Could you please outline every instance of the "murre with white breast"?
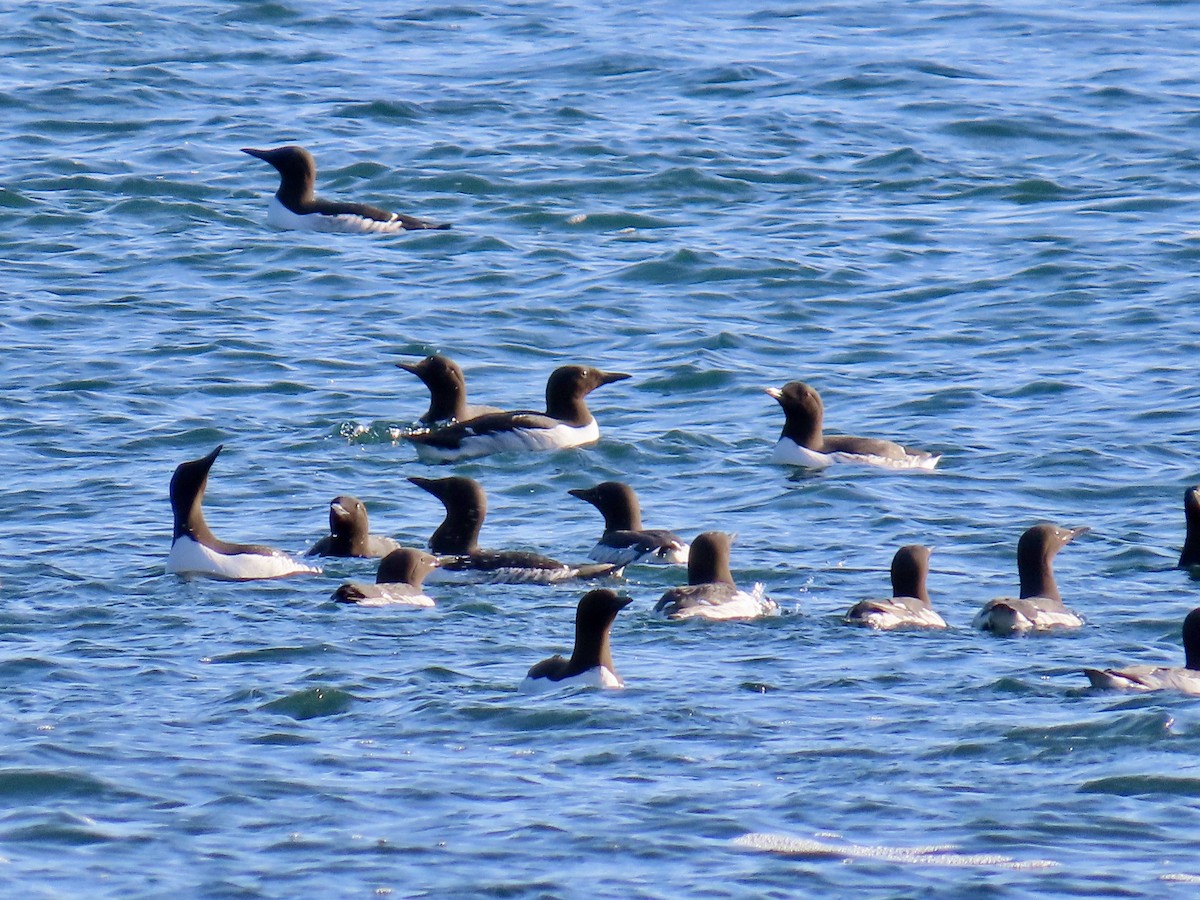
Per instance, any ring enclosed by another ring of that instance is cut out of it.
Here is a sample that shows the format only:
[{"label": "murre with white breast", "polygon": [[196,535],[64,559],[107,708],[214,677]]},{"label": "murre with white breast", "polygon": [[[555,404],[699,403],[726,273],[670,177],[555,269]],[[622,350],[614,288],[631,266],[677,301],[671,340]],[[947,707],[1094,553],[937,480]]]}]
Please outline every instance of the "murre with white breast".
[{"label": "murre with white breast", "polygon": [[202,509],[202,503],[210,469],[223,448],[219,444],[211,453],[199,459],[182,463],[176,468],[170,483],[170,499],[174,521],[173,541],[166,565],[166,572],[187,576],[196,575],[234,581],[277,578],[297,574],[319,574],[321,569],[301,563],[279,550],[262,545],[229,543],[216,538],[206,523]]},{"label": "murre with white breast", "polygon": [[414,230],[448,229],[451,225],[436,223],[362,203],[328,201],[315,196],[316,163],[312,155],[303,147],[290,145],[272,149],[242,148],[243,152],[267,162],[277,170],[280,176],[280,184],[268,207],[267,224],[282,229],[342,233],[375,233],[390,234]]},{"label": "murre with white breast", "polygon": [[610,629],[618,613],[631,602],[631,598],[620,596],[610,589],[595,589],[582,596],[577,606],[574,648],[568,660],[557,654],[532,666],[519,687],[523,693],[568,686],[577,687],[623,688],[625,683],[618,674],[613,663],[610,648]]},{"label": "murre with white breast", "polygon": [[823,430],[823,404],[818,392],[805,382],[793,381],[781,388],[766,388],[765,392],[778,401],[785,413],[785,425],[771,455],[771,463],[823,468],[835,463],[851,462],[889,468],[932,470],[941,456],[918,450],[910,449],[889,440],[848,436],[824,435]]},{"label": "murre with white breast", "polygon": [[341,585],[331,597],[337,602],[368,606],[402,605],[417,607],[433,607],[436,603],[424,593],[423,583],[428,574],[438,567],[440,561],[435,557],[413,548],[400,548],[389,552],[379,563],[375,584],[351,582]]},{"label": "murre with white breast", "polygon": [[1058,552],[1076,537],[1090,530],[1087,526],[1068,529],[1048,523],[1042,523],[1025,530],[1018,542],[1017,560],[1020,583],[1019,598],[999,598],[988,601],[973,619],[973,627],[1000,635],[1083,626],[1083,619],[1063,604],[1053,572],[1052,563]]},{"label": "murre with white breast", "polygon": [[624,565],[635,563],[686,565],[688,559],[689,545],[671,531],[656,529],[645,529],[642,524],[639,501],[636,493],[632,487],[622,482],[608,481],[586,489],[570,489],[568,493],[591,504],[601,512],[605,521],[604,533],[588,555],[593,560]]},{"label": "murre with white breast", "polygon": [[846,623],[862,625],[879,630],[889,630],[907,627],[930,628],[946,628],[946,622],[932,607],[926,586],[931,548],[918,544],[902,546],[894,555],[891,566],[891,581],[893,594],[891,598],[860,601],[850,608],[845,617]]},{"label": "murre with white breast", "polygon": [[750,592],[736,587],[729,566],[732,535],[723,532],[709,531],[698,535],[691,544],[688,565],[688,585],[668,589],[657,602],[654,611],[672,619],[698,618],[715,619],[747,619],[779,613],[779,606],[765,594],[762,583],[755,584]]},{"label": "murre with white breast", "polygon": [[599,426],[585,403],[586,396],[598,387],[629,378],[629,374],[603,371],[589,366],[569,365],[556,368],[547,381],[545,412],[523,410],[488,414],[427,432],[409,436],[420,459],[426,462],[445,462],[484,456],[509,450],[542,451],[584,446],[599,440]]}]

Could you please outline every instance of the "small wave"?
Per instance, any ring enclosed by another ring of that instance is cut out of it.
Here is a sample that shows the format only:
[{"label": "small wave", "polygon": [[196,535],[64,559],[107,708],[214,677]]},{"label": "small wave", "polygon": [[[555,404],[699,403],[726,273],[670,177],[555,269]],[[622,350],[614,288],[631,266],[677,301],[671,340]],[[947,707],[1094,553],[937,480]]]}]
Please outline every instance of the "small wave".
[{"label": "small wave", "polygon": [[882,846],[826,843],[815,840],[768,833],[749,833],[733,840],[733,845],[744,848],[797,856],[879,860],[905,864],[918,864],[942,866],[1017,869],[1044,869],[1057,867],[1059,863],[1049,860],[1018,861],[1000,854],[960,854],[955,845],[938,845],[901,848]]},{"label": "small wave", "polygon": [[333,715],[347,711],[357,699],[352,694],[333,688],[316,687],[293,693],[264,704],[259,708],[264,711],[282,714],[298,720],[303,720]]}]

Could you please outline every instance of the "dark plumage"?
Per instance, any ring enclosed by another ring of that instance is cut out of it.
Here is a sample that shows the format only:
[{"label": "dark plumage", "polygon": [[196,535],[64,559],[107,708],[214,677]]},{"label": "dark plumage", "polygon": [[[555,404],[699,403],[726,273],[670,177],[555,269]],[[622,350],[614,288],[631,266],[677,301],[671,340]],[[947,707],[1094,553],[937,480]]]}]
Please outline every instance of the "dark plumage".
[{"label": "dark plumage", "polygon": [[306,553],[310,556],[380,558],[400,547],[399,543],[389,537],[370,535],[369,522],[365,505],[354,496],[342,495],[331,501],[329,511],[330,534],[322,538]]},{"label": "dark plumage", "polygon": [[593,560],[626,565],[636,562],[675,564],[687,564],[689,545],[669,530],[643,529],[638,498],[632,487],[624,483],[608,481],[586,489],[570,489],[568,493],[595,506],[605,518],[604,533],[589,555]]},{"label": "dark plumage", "polygon": [[620,596],[608,589],[597,589],[589,592],[582,597],[577,607],[574,647],[570,659],[557,655],[540,662],[531,667],[521,687],[526,690],[551,684],[558,685],[569,679],[575,679],[584,675],[589,686],[608,687],[623,687],[623,682],[617,673],[612,660],[609,635],[611,627],[618,613],[631,602],[631,598]]},{"label": "dark plumage", "polygon": [[428,427],[444,426],[486,414],[502,412],[495,407],[468,404],[465,377],[459,365],[450,358],[436,354],[428,356],[416,363],[399,362],[396,366],[419,377],[430,392],[430,407],[417,421]]},{"label": "dark plumage", "polygon": [[545,412],[523,410],[487,414],[410,436],[420,459],[427,462],[438,462],[477,457],[509,450],[554,450],[594,443],[599,438],[599,429],[585,402],[586,396],[597,387],[629,378],[629,374],[603,371],[589,366],[570,365],[556,368],[547,381]]}]

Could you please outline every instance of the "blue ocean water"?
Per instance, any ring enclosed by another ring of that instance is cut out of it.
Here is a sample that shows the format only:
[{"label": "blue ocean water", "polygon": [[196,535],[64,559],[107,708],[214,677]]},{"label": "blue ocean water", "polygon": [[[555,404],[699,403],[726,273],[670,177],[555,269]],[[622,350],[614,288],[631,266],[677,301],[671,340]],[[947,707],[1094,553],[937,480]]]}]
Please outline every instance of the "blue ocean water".
[{"label": "blue ocean water", "polygon": [[[28,897],[573,896],[1191,896],[1200,877],[1200,711],[1188,697],[1112,695],[1087,690],[1081,666],[1182,661],[1177,632],[1200,587],[1173,567],[1182,539],[1182,489],[1198,478],[1200,6],[1194,2],[805,4],[647,3],[632,9],[542,0],[476,5],[274,2],[16,3],[0,6],[0,256],[4,259],[0,324],[0,671],[5,676],[0,763],[0,886]],[[424,388],[392,364],[437,350],[460,361],[477,401],[533,408],[553,367],[580,361],[634,374],[591,398],[604,436],[590,449],[434,468],[479,478],[491,496],[482,542],[582,559],[600,531],[599,516],[565,491],[616,477],[635,485],[649,526],[738,532],[732,568],[741,583],[763,582],[785,615],[751,623],[663,623],[648,611],[679,571],[630,569],[612,643],[626,691],[522,696],[515,688],[531,663],[569,647],[577,587],[438,587],[436,610],[339,609],[327,597],[341,580],[370,578],[371,563],[331,561],[322,577],[242,584],[184,581],[162,573],[171,533],[166,484],[175,465],[224,442],[205,504],[218,535],[301,551],[324,532],[328,499],[349,491],[367,502],[375,529],[420,546],[441,517],[439,505],[404,479],[431,471],[389,433],[425,410]],[[275,173],[238,149],[295,142],[317,156],[319,192],[454,222],[453,231],[384,237],[275,233],[264,224]],[[822,391],[830,431],[888,436],[945,455],[929,475],[844,467],[813,475],[767,464],[783,418],[764,389],[796,378]],[[1006,642],[971,632],[968,621],[985,599],[1016,589],[1015,540],[1037,520],[1092,526],[1056,562],[1063,598],[1089,620],[1078,633]],[[892,552],[910,541],[935,545],[929,590],[952,628],[943,634],[864,634],[839,623],[853,601],[885,592]],[[901,851],[952,846],[956,856]]]}]

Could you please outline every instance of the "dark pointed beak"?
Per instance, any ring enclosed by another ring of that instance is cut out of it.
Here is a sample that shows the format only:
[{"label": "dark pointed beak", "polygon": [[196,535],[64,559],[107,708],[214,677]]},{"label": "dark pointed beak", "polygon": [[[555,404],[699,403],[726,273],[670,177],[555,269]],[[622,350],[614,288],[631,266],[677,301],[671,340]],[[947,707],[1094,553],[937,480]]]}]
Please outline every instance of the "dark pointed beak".
[{"label": "dark pointed beak", "polygon": [[411,476],[406,479],[411,483],[428,492],[436,495],[436,491],[435,480],[426,478],[419,476]]},{"label": "dark pointed beak", "polygon": [[612,372],[602,372],[600,383],[603,384],[610,384],[619,381],[631,378],[632,376],[626,373]]},{"label": "dark pointed beak", "polygon": [[580,499],[590,502],[593,491],[590,487],[589,489],[570,489],[566,492]]},{"label": "dark pointed beak", "polygon": [[420,377],[420,370],[419,372],[420,363],[395,362],[395,366],[419,377]]},{"label": "dark pointed beak", "polygon": [[260,159],[266,161],[268,151],[260,149],[250,148],[241,148],[241,152],[242,152]]}]

